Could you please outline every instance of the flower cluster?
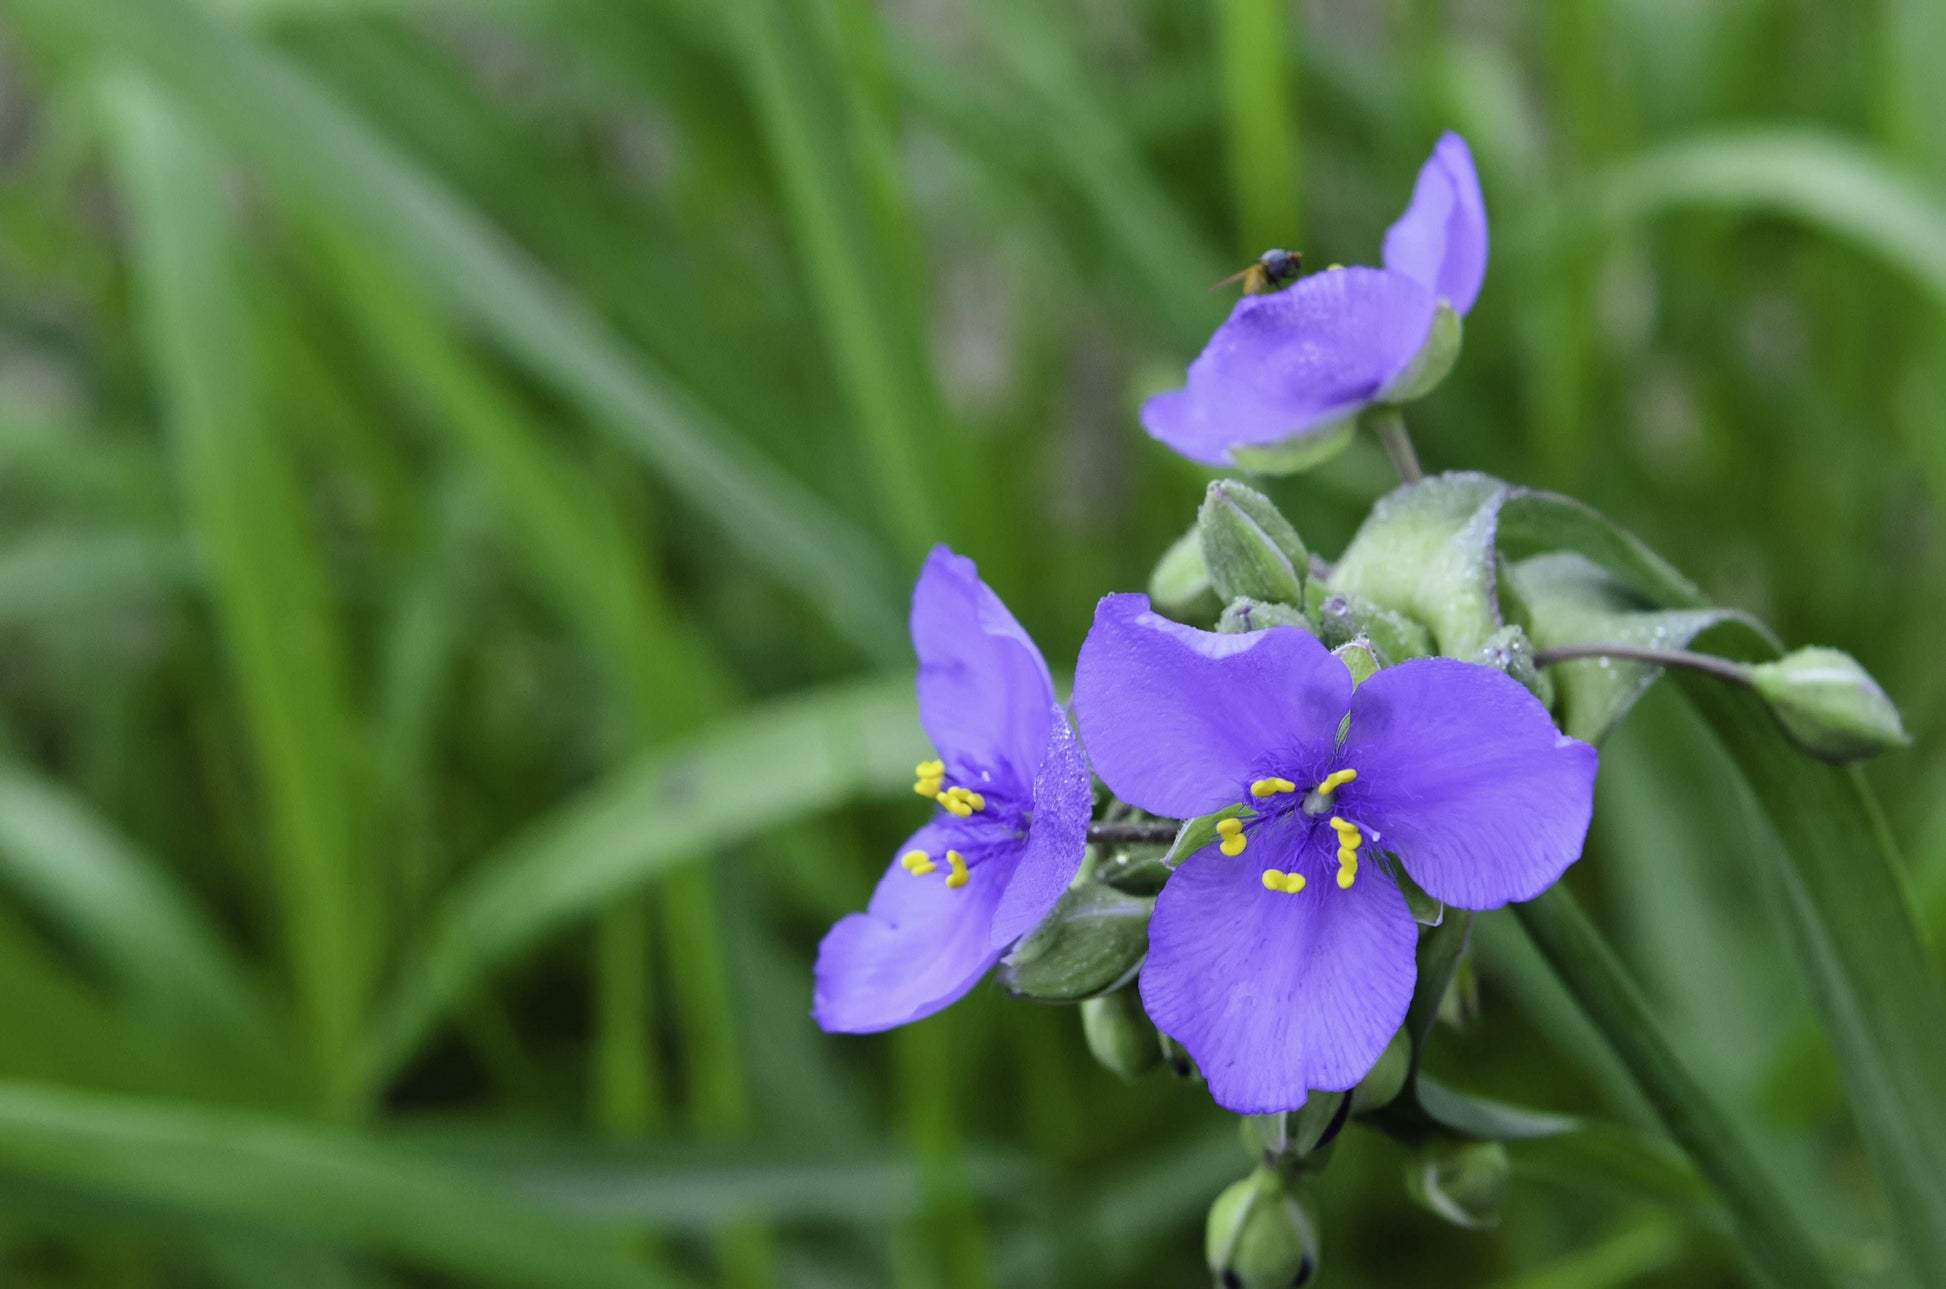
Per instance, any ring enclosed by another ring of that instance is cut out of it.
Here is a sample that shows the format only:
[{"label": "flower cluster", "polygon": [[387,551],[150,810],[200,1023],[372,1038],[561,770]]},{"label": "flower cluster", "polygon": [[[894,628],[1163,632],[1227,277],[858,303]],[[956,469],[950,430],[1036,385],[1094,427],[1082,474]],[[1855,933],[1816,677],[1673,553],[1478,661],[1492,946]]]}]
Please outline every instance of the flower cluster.
[{"label": "flower cluster", "polygon": [[[1414,991],[1418,929],[1400,882],[1458,909],[1488,909],[1539,894],[1578,857],[1590,819],[1596,752],[1558,732],[1543,703],[1500,669],[1445,657],[1397,661],[1360,682],[1293,605],[1278,625],[1224,635],[1160,617],[1141,594],[1102,599],[1076,665],[1072,726],[1040,652],[969,561],[939,547],[925,563],[911,607],[921,718],[938,754],[915,767],[914,791],[934,804],[933,816],[896,851],[865,912],[843,918],[824,939],[817,962],[814,1017],[829,1031],[872,1032],[923,1018],[958,999],[1056,907],[1083,867],[1095,801],[1091,769],[1124,806],[1175,821],[1215,816],[1206,844],[1175,866],[1155,900],[1138,988],[1148,1019],[1195,1058],[1219,1104],[1243,1114],[1295,1110],[1313,1090],[1349,1090],[1372,1069],[1403,1022]],[[1187,389],[1151,400],[1142,414],[1150,433],[1194,459],[1225,464],[1237,449],[1300,436],[1395,395],[1445,314],[1464,314],[1478,294],[1487,254],[1484,209],[1465,143],[1449,134],[1422,171],[1410,207],[1385,238],[1385,269],[1327,270],[1274,295],[1246,296],[1191,369]]]}]

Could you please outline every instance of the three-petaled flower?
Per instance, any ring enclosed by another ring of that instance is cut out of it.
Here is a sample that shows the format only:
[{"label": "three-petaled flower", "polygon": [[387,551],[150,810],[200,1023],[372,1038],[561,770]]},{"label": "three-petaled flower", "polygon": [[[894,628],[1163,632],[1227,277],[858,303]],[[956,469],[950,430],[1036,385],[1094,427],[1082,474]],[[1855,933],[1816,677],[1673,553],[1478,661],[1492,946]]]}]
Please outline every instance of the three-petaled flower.
[{"label": "three-petaled flower", "polygon": [[1419,173],[1409,208],[1384,237],[1383,269],[1353,267],[1314,273],[1279,293],[1243,297],[1189,369],[1186,388],[1154,396],[1142,406],[1142,423],[1151,435],[1192,460],[1219,466],[1248,464],[1238,456],[1303,440],[1342,424],[1371,404],[1395,400],[1432,335],[1442,302],[1460,317],[1470,311],[1484,279],[1488,247],[1485,207],[1469,149],[1458,134],[1445,133]]},{"label": "three-petaled flower", "polygon": [[1015,940],[1040,923],[1074,879],[1083,858],[1093,799],[1090,774],[1038,648],[998,597],[979,578],[973,562],[939,545],[932,551],[915,586],[909,626],[920,663],[917,684],[921,721],[940,756],[917,765],[914,790],[937,803],[936,815],[907,840],[879,883],[866,912],[844,917],[823,938],[816,967],[814,1018],[827,1031],[872,1033],[933,1014],[967,993]]},{"label": "three-petaled flower", "polygon": [[1243,806],[1219,825],[1218,839],[1183,862],[1157,898],[1139,989],[1149,1017],[1197,1059],[1216,1101],[1239,1114],[1296,1109],[1310,1090],[1348,1090],[1370,1070],[1405,1017],[1414,987],[1417,926],[1390,868],[1396,862],[1433,898],[1462,909],[1487,909],[1540,894],[1579,856],[1589,824],[1597,757],[1593,747],[1558,733],[1542,704],[1518,683],[1489,667],[1443,658],[1408,661],[1380,671],[1355,688],[1346,666],[1296,626],[1232,635],[1204,632],[1155,615],[1142,594],[1104,598],[1078,661],[1076,717],[1095,770],[1119,798],[1155,814],[1187,819]]}]

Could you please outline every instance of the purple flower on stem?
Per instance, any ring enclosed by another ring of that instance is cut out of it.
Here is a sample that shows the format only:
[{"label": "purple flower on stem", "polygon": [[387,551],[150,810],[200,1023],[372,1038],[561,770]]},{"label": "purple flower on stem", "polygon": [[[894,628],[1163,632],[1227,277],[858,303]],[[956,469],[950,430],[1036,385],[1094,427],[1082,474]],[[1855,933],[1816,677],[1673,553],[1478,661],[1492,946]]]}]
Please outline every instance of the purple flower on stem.
[{"label": "purple flower on stem", "polygon": [[876,1032],[928,1016],[964,996],[1016,939],[1040,923],[1073,880],[1083,856],[1092,808],[1092,783],[1085,759],[1056,696],[1043,656],[999,598],[979,579],[974,563],[940,545],[931,552],[914,589],[910,626],[920,664],[917,683],[921,720],[940,757],[918,764],[914,790],[938,804],[935,816],[907,840],[877,886],[866,913],[845,916],[823,938],[815,971],[814,1018],[827,1032]]},{"label": "purple flower on stem", "polygon": [[1309,275],[1280,293],[1244,296],[1189,369],[1187,387],[1152,397],[1142,407],[1142,424],[1151,435],[1190,459],[1216,466],[1249,464],[1253,453],[1284,447],[1344,427],[1365,406],[1407,397],[1444,303],[1456,317],[1467,313],[1477,298],[1486,268],[1488,241],[1484,203],[1469,149],[1457,134],[1446,133],[1418,174],[1411,203],[1384,240],[1384,268],[1335,269]]},{"label": "purple flower on stem", "polygon": [[1120,799],[1156,814],[1189,819],[1241,805],[1245,812],[1220,822],[1217,841],[1188,858],[1169,879],[1156,904],[1140,989],[1149,1017],[1196,1058],[1218,1103],[1241,1114],[1298,1108],[1310,1090],[1348,1090],[1370,1070],[1405,1016],[1414,987],[1417,926],[1392,873],[1396,862],[1433,898],[1463,909],[1486,909],[1539,895],[1579,856],[1590,818],[1597,757],[1593,747],[1558,733],[1538,699],[1494,668],[1443,658],[1414,660],[1381,670],[1355,689],[1350,674],[1315,638],[1293,626],[1229,636],[1183,626],[1152,613],[1145,595],[1104,598],[1078,662],[1075,710],[1095,770]]}]

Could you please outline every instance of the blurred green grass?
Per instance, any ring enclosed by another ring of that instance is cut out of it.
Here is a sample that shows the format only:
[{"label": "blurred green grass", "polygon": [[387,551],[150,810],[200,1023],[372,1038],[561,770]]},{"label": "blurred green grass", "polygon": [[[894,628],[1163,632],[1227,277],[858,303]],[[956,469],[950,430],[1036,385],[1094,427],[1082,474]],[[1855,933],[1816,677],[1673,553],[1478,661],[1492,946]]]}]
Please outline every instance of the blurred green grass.
[{"label": "blurred green grass", "polygon": [[[1064,6],[834,0],[223,0],[13,0],[0,14],[0,1205],[0,1270],[28,1285],[1196,1284],[1202,1208],[1246,1162],[1224,1115],[1162,1078],[1124,1088],[1088,1062],[1072,1015],[979,995],[905,1034],[841,1042],[808,1024],[808,961],[824,924],[859,902],[912,812],[903,771],[922,751],[904,687],[903,588],[930,540],[969,552],[1055,660],[1072,656],[1098,594],[1134,587],[1191,517],[1201,477],[1139,434],[1136,401],[1176,375],[1225,306],[1203,287],[1277,240],[1323,263],[1368,261],[1440,128],[1472,140],[1493,215],[1494,261],[1457,376],[1414,417],[1424,459],[1577,493],[1640,533],[1723,601],[1860,656],[1904,705],[1917,746],[1873,768],[1936,934],[1946,932],[1941,536],[1946,416],[1946,18],[1932,2],[1687,5],[1658,0]],[[1574,880],[1663,1005],[1682,1049],[1868,1284],[1884,1222],[1807,1008],[1748,875],[1765,844],[1694,718],[1659,694],[1608,749],[1595,842]],[[1506,1223],[1491,1237],[1452,1232],[1403,1201],[1396,1147],[1348,1137],[1320,1188],[1328,1284],[1711,1285],[1738,1277],[1709,1212],[1598,1159],[1525,1152]],[[1483,1019],[1439,1053],[1442,1077],[1525,1103],[1646,1122],[1614,1067],[1517,934],[1482,920]],[[1314,548],[1336,552],[1388,476],[1364,449],[1275,491]]]}]

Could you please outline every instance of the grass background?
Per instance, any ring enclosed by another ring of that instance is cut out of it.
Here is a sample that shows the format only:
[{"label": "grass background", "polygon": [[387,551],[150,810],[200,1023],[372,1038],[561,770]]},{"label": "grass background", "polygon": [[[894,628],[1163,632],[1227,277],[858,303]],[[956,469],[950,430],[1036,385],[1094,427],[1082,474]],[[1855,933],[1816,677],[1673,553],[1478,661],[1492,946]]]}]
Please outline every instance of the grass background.
[{"label": "grass background", "polygon": [[[1199,1283],[1201,1212],[1247,1161],[1228,1118],[1162,1074],[1125,1087],[1088,1061],[1074,1014],[979,993],[947,1014],[885,1038],[828,1039],[807,1021],[812,949],[918,817],[903,596],[929,542],[968,552],[1057,664],[1073,656],[1098,595],[1135,587],[1192,517],[1204,476],[1139,433],[1135,405],[1176,378],[1227,304],[1203,288],[1273,243],[1318,263],[1369,262],[1439,129],[1470,138],[1493,217],[1493,262],[1457,374],[1411,417],[1425,462],[1573,492],[1632,527],[1723,601],[1862,658],[1903,705],[1917,745],[1873,768],[1932,932],[1946,931],[1942,530],[1946,435],[1946,11],[1931,0],[1084,3],[791,0],[8,0],[0,6],[0,1270],[7,1284],[66,1286],[1178,1285]],[[1889,1283],[1884,1217],[1794,970],[1749,876],[1770,845],[1688,710],[1659,692],[1607,748],[1594,841],[1570,879],[1658,1001],[1682,1050],[1860,1283]],[[1501,1228],[1460,1233],[1404,1200],[1397,1147],[1349,1134],[1317,1189],[1329,1285],[1571,1286],[1742,1284],[1715,1215],[1685,1184],[1594,1151],[1522,1147]],[[1479,926],[1480,1020],[1443,1040],[1432,1067],[1459,1086],[1642,1130],[1650,1116],[1509,920]],[[1272,491],[1314,548],[1335,554],[1390,475],[1364,446]]]}]

